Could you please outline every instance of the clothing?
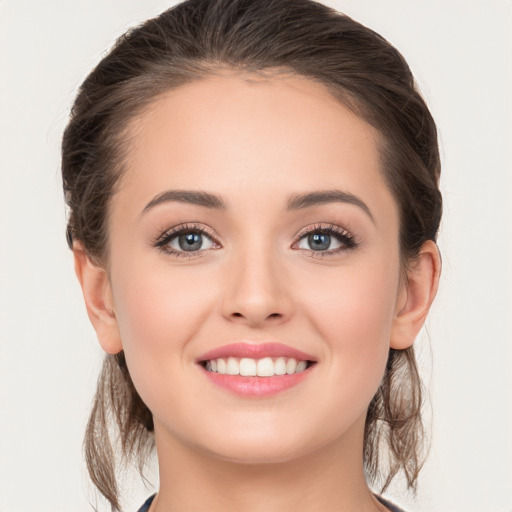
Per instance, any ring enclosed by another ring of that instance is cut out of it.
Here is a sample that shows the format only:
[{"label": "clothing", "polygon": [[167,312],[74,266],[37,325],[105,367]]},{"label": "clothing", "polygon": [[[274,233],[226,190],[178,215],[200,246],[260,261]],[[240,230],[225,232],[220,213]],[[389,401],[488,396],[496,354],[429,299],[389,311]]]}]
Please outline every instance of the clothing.
[{"label": "clothing", "polygon": [[156,495],[155,493],[154,495],[153,495],[149,497],[138,511],[139,512],[147,512],[149,509]]},{"label": "clothing", "polygon": [[382,497],[377,495],[375,495],[375,496],[379,502],[381,502],[384,506],[388,508],[390,512],[405,512],[400,508],[395,505]]},{"label": "clothing", "polygon": [[[376,497],[382,504],[388,508],[390,512],[404,512],[404,511],[380,496],[376,495]],[[148,498],[141,508],[140,508],[138,512],[147,512],[149,509],[156,495],[157,494],[155,494]]]}]

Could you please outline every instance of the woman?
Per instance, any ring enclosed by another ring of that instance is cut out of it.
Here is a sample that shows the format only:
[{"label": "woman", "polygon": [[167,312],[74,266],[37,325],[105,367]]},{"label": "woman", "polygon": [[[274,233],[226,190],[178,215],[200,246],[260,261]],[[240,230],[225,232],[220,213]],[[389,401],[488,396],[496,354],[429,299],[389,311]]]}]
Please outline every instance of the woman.
[{"label": "woman", "polygon": [[414,488],[422,462],[421,391],[412,345],[436,294],[441,264],[435,242],[441,214],[440,167],[435,125],[402,56],[380,36],[348,18],[312,1],[188,0],[123,36],[81,86],[63,142],[63,180],[70,213],[68,234],[89,317],[107,354],[86,436],[86,454],[91,478],[116,511],[121,507],[115,474],[116,426],[124,458],[137,457],[141,468],[155,442],[159,464],[160,490],[140,509],[155,512],[179,510],[399,510],[368,488],[380,481],[384,490],[399,471],[404,472],[408,486]]}]

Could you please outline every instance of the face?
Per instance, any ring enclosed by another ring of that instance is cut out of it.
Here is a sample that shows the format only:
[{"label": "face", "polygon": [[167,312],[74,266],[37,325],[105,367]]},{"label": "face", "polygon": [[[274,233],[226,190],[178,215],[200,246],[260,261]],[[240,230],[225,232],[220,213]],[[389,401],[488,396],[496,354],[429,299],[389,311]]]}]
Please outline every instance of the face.
[{"label": "face", "polygon": [[300,77],[284,76],[267,80],[228,74],[205,79],[165,94],[132,123],[130,131],[133,141],[119,189],[112,199],[109,221],[109,286],[119,342],[109,340],[111,351],[124,349],[134,384],[154,416],[157,438],[232,461],[285,461],[338,443],[361,441],[366,410],[384,374],[393,325],[401,307],[402,287],[400,277],[397,206],[381,174],[376,132],[319,85]]}]

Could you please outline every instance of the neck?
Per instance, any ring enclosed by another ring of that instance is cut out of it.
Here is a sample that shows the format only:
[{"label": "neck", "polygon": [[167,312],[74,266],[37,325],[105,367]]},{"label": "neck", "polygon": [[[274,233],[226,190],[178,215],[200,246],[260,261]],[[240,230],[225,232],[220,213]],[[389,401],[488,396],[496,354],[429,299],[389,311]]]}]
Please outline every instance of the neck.
[{"label": "neck", "polygon": [[375,499],[367,486],[364,475],[362,459],[362,428],[334,441],[309,454],[285,462],[249,464],[224,460],[181,443],[155,424],[155,429],[160,475],[160,491],[150,512],[165,512],[205,510],[212,512],[227,512],[244,510],[244,512],[284,512],[288,511],[315,512],[319,510],[361,512],[373,512],[385,509]]}]

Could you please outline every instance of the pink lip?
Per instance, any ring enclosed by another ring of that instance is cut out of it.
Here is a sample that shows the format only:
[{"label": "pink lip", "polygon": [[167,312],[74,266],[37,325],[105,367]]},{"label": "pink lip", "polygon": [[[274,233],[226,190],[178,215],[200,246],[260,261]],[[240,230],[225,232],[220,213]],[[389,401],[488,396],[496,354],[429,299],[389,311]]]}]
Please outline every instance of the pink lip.
[{"label": "pink lip", "polygon": [[[288,375],[277,375],[270,377],[247,377],[235,375],[220,374],[206,370],[202,364],[199,365],[211,382],[240,396],[259,398],[269,397],[297,385],[309,376],[314,365],[299,373]],[[197,364],[208,360],[233,357],[240,358],[246,357],[256,359],[267,357],[285,357],[300,360],[316,362],[316,358],[311,355],[284,344],[271,342],[263,343],[251,343],[244,342],[230,344],[214,349],[204,354],[197,359]]]},{"label": "pink lip", "polygon": [[302,372],[294,374],[269,377],[244,377],[237,375],[223,375],[202,369],[205,373],[212,383],[237,395],[245,397],[263,398],[272,396],[285,390],[297,385],[310,375],[312,366]]},{"label": "pink lip", "polygon": [[265,343],[247,343],[243,342],[230,344],[214,349],[200,356],[196,361],[199,362],[215,359],[233,357],[241,358],[246,357],[256,359],[260,359],[266,357],[281,357],[294,358],[298,360],[315,361],[317,360],[311,355],[284,344],[271,342]]}]

